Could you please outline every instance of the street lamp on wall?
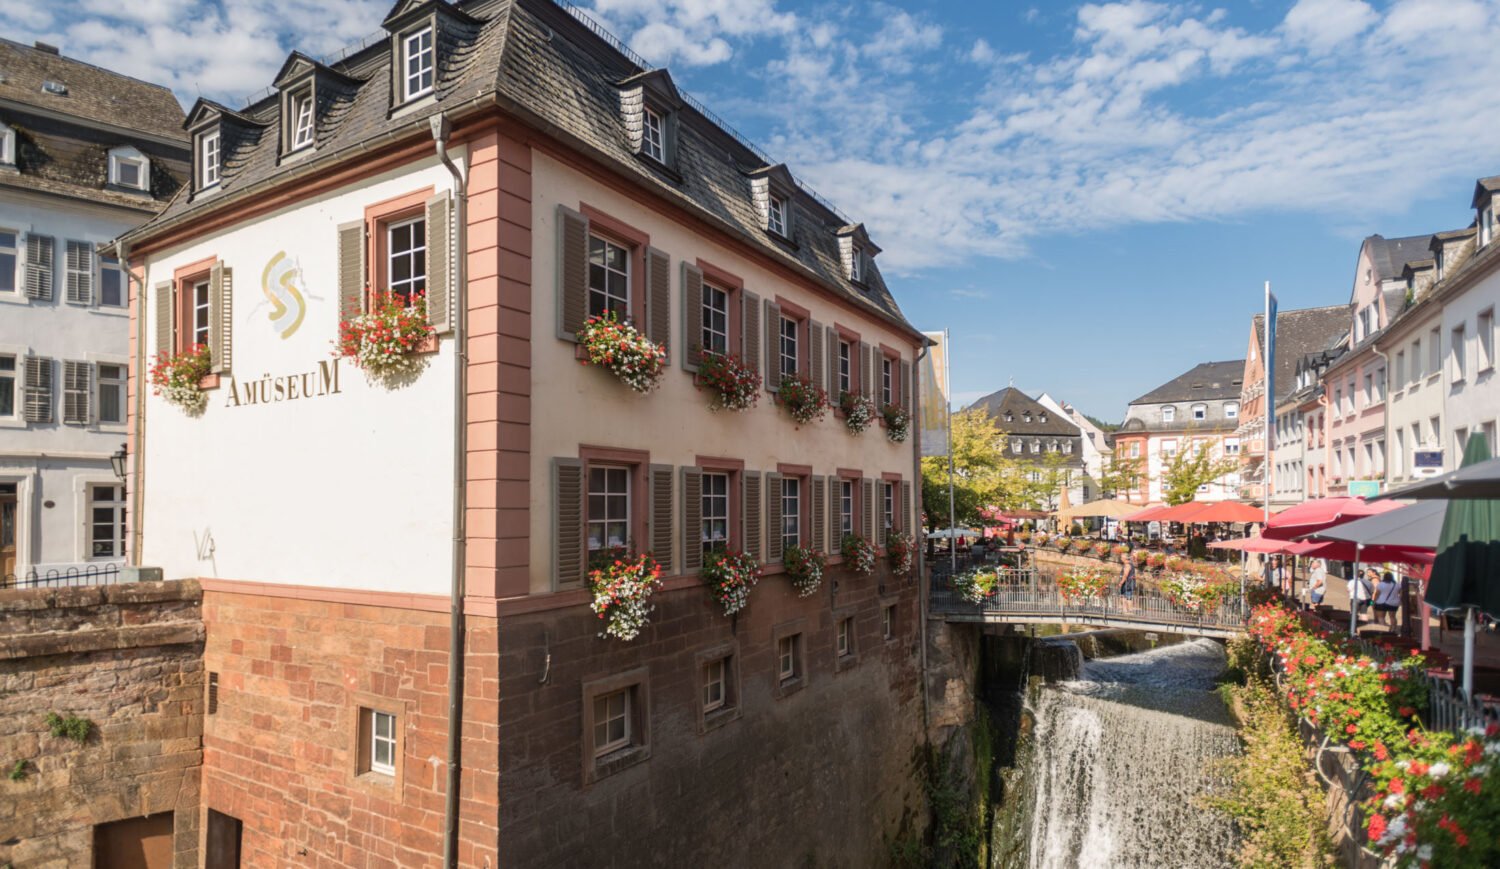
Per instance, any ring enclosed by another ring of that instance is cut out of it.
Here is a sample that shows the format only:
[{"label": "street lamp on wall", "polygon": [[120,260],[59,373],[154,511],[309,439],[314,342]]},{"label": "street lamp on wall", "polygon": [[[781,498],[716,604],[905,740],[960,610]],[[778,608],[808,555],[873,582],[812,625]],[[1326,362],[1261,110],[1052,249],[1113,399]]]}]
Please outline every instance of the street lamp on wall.
[{"label": "street lamp on wall", "polygon": [[110,457],[110,461],[112,469],[117,478],[123,482],[126,478],[127,472],[127,444],[121,444],[120,448]]}]

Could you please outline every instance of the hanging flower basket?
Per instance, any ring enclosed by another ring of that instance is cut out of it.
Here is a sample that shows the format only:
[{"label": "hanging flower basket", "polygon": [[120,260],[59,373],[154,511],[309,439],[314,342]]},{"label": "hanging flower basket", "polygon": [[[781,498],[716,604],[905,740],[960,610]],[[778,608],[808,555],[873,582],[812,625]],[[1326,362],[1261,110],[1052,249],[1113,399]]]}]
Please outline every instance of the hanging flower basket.
[{"label": "hanging flower basket", "polygon": [[895,576],[905,576],[910,574],[913,569],[916,549],[914,539],[910,534],[903,532],[893,532],[888,535],[887,546],[887,554],[891,568],[891,573]]},{"label": "hanging flower basket", "polygon": [[799,546],[790,546],[783,553],[784,569],[800,597],[806,597],[814,593],[821,584],[826,563],[824,555],[820,552]]},{"label": "hanging flower basket", "polygon": [[986,598],[993,594],[998,585],[998,572],[981,570],[976,572],[958,574],[953,577],[952,583],[954,588],[964,600],[974,604],[982,604]]},{"label": "hanging flower basket", "polygon": [[1137,566],[1145,566],[1147,565],[1152,553],[1144,549],[1138,549],[1133,551],[1131,557]]},{"label": "hanging flower basket", "polygon": [[874,573],[876,558],[876,550],[872,543],[859,534],[848,534],[843,537],[841,544],[841,553],[844,559],[844,563],[855,573],[862,576],[868,576]]},{"label": "hanging flower basket", "polygon": [[425,368],[426,362],[421,352],[435,335],[435,330],[428,321],[425,294],[416,294],[411,305],[403,305],[399,297],[392,295],[382,295],[366,313],[340,322],[334,357],[349,359],[373,380],[391,386],[409,382]]},{"label": "hanging flower basket", "polygon": [[656,388],[665,369],[666,353],[661,346],[651,341],[629,324],[618,321],[613,311],[589,318],[577,333],[577,338],[587,354],[582,363],[600,366],[611,372],[634,391],[647,394]]},{"label": "hanging flower basket", "polygon": [[1128,552],[1129,550],[1127,546],[1123,544],[1114,544],[1110,549],[1110,554],[1117,559]]},{"label": "hanging flower basket", "polygon": [[716,600],[723,606],[725,616],[731,616],[746,606],[751,589],[757,584],[760,574],[760,564],[752,554],[725,550],[718,550],[706,557],[700,576],[710,585]]},{"label": "hanging flower basket", "polygon": [[1226,575],[1217,575],[1194,572],[1181,572],[1167,575],[1158,581],[1158,586],[1164,596],[1173,603],[1193,611],[1212,608],[1230,597],[1238,597],[1239,585]]},{"label": "hanging flower basket", "polygon": [[648,601],[660,583],[661,566],[648,554],[633,556],[622,553],[617,556],[600,557],[588,574],[588,586],[592,596],[591,607],[598,618],[607,622],[600,635],[628,641],[634,639],[648,622],[653,608]]},{"label": "hanging flower basket", "polygon": [[177,406],[190,416],[202,415],[207,403],[207,393],[199,386],[202,379],[210,373],[211,364],[209,347],[199,343],[178,354],[172,354],[165,350],[158,353],[149,372],[154,394],[162,397],[169,403]]},{"label": "hanging flower basket", "polygon": [[777,403],[784,407],[798,424],[809,424],[822,418],[829,407],[828,397],[824,390],[812,383],[809,377],[802,375],[788,375],[783,377],[777,395]]},{"label": "hanging flower basket", "polygon": [[737,355],[704,352],[699,366],[698,377],[698,386],[708,388],[714,396],[709,406],[711,410],[743,411],[754,407],[760,395],[760,374]]},{"label": "hanging flower basket", "polygon": [[906,441],[910,432],[911,415],[901,406],[893,404],[886,404],[882,410],[882,414],[886,423],[886,435],[888,440],[895,443],[900,443]]},{"label": "hanging flower basket", "polygon": [[1098,567],[1081,567],[1059,574],[1057,581],[1059,592],[1064,601],[1070,604],[1083,604],[1100,598],[1111,584],[1114,575]]},{"label": "hanging flower basket", "polygon": [[1110,553],[1111,548],[1109,544],[1105,542],[1097,542],[1092,545],[1092,550],[1097,557],[1104,558]]},{"label": "hanging flower basket", "polygon": [[859,434],[866,430],[875,420],[877,412],[873,400],[866,396],[856,393],[841,392],[839,401],[841,409],[845,416],[845,425],[852,434]]}]

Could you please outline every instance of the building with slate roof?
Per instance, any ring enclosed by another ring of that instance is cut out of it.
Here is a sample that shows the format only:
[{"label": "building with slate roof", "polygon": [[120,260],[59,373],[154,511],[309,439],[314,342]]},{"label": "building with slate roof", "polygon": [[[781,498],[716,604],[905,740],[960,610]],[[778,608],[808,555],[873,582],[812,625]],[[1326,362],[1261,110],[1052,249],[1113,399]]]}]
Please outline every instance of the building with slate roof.
[{"label": "building with slate roof", "polygon": [[[1005,451],[1009,457],[1022,462],[1041,463],[1049,456],[1058,456],[1061,467],[1065,469],[1064,483],[1073,504],[1085,503],[1097,488],[1089,478],[1085,460],[1082,430],[1067,415],[1029,396],[1011,385],[974,401],[966,410],[982,410],[994,420],[996,426],[1006,437]],[[1045,507],[1055,509],[1060,490]]]},{"label": "building with slate roof", "polygon": [[[743,863],[743,827],[779,831],[757,846],[757,862],[876,865],[920,798],[908,762],[922,740],[913,647],[919,640],[918,585],[885,558],[895,538],[916,528],[917,445],[895,418],[915,406],[912,366],[925,341],[905,318],[880,267],[878,242],[678,88],[667,70],[650,68],[577,10],[544,0],[400,0],[382,22],[382,36],[331,61],[292,53],[265,95],[239,107],[199,100],[183,125],[194,150],[191,181],[155,220],[121,239],[144,278],[138,359],[207,345],[208,371],[179,401],[136,388],[131,553],[169,577],[201,580],[209,638],[204,665],[226,685],[205,725],[203,785],[208,866],[235,849],[250,863],[435,866],[453,848],[464,866]],[[662,581],[637,636],[591,571],[612,569],[620,550],[655,559]],[[391,376],[329,348],[375,316],[407,319],[406,369]],[[862,393],[896,415],[853,435],[836,412],[799,423],[786,408],[794,392]],[[729,549],[750,553],[763,567],[747,607],[728,617],[700,575]],[[665,366],[653,378],[592,363],[588,343],[626,324]],[[828,570],[810,594],[787,576],[800,550],[823,553]],[[841,553],[852,535],[877,548],[873,575],[854,574]],[[742,410],[723,409],[715,385],[728,365],[748,392]],[[448,740],[452,700],[462,701],[457,754]]]},{"label": "building with slate roof", "polygon": [[[1113,438],[1116,460],[1142,462],[1144,487],[1123,494],[1125,500],[1140,503],[1163,501],[1162,473],[1180,450],[1207,450],[1215,458],[1237,457],[1240,445],[1236,433],[1245,360],[1205,362],[1130,402],[1122,425]],[[1207,501],[1235,499],[1239,482],[1237,474],[1233,474],[1201,487],[1195,499]]]},{"label": "building with slate roof", "polygon": [[125,499],[109,459],[126,439],[126,395],[130,328],[127,279],[116,258],[95,248],[158,213],[186,178],[188,153],[182,109],[169,90],[63,56],[54,47],[0,40],[0,588],[118,570],[124,556]]}]

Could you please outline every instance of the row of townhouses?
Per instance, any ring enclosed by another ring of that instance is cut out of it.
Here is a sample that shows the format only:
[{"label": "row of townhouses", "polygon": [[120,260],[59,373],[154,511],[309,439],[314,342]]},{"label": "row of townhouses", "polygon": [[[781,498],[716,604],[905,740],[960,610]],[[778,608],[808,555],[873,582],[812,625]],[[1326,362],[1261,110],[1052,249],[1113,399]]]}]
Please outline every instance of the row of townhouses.
[{"label": "row of townhouses", "polygon": [[1500,177],[1478,179],[1470,203],[1475,215],[1469,227],[1391,240],[1374,234],[1362,242],[1347,304],[1278,313],[1275,396],[1265,395],[1264,316],[1254,317],[1245,368],[1242,424],[1244,496],[1280,507],[1323,496],[1370,494],[1457,467],[1470,434],[1483,434],[1494,451],[1500,410],[1500,380],[1496,379],[1495,310],[1500,298],[1500,256],[1495,243],[1495,193],[1500,190]]},{"label": "row of townhouses", "polygon": [[[874,865],[920,803],[920,604],[914,574],[886,556],[919,517],[917,444],[892,421],[854,435],[837,417],[793,419],[794,389],[856,394],[911,415],[925,341],[894,301],[870,236],[575,9],[549,0],[399,0],[373,37],[329,62],[292,52],[264,95],[236,107],[201,99],[185,115],[170,93],[35,49],[0,42],[0,575],[102,563],[202,584],[202,767],[191,789],[90,807],[92,824],[163,811],[177,866]],[[662,579],[635,639],[608,637],[588,571],[643,552],[654,556]],[[631,325],[666,358],[656,389],[641,392],[589,357],[589,331],[605,317]],[[381,318],[423,329],[394,376],[343,352],[352,330]],[[751,553],[765,568],[745,607],[729,617],[700,572],[723,549]],[[711,375],[728,358],[754,379],[749,409],[717,409]],[[851,534],[874,544],[874,570],[854,570],[842,547]],[[820,583],[792,585],[809,555],[827,561]],[[0,844],[0,861],[29,847],[22,836]],[[1076,428],[1056,438],[1082,459]]]},{"label": "row of townhouses", "polygon": [[[1204,453],[1216,464],[1237,458],[1242,448],[1237,424],[1241,415],[1244,360],[1204,362],[1130,402],[1120,428],[1110,436],[1117,468],[1134,468],[1136,484],[1115,493],[1116,497],[1135,503],[1153,503],[1165,501],[1167,472],[1178,460]],[[1220,479],[1198,486],[1195,500],[1219,501],[1237,498],[1238,474],[1230,473]]]}]

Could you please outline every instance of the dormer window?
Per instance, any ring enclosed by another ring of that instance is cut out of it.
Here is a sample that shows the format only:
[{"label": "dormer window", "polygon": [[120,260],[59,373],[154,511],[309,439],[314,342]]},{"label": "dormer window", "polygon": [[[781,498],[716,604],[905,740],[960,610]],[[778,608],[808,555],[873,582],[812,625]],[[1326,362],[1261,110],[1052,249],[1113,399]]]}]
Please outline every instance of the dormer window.
[{"label": "dormer window", "polygon": [[665,124],[662,115],[648,107],[643,110],[642,154],[647,157],[657,162],[665,164]]},{"label": "dormer window", "polygon": [[60,96],[67,96],[69,92],[67,85],[53,80],[44,80],[42,87],[42,91],[49,94]]},{"label": "dormer window", "polygon": [[197,153],[198,159],[198,185],[201,190],[216,186],[220,179],[220,134],[218,130],[212,130],[199,135]]},{"label": "dormer window", "polygon": [[432,26],[428,25],[404,35],[401,40],[402,52],[402,101],[406,102],[428,94],[433,90],[434,83],[435,57]]},{"label": "dormer window", "polygon": [[143,191],[149,188],[149,160],[134,148],[126,147],[111,150],[109,154],[108,179],[112,186]]},{"label": "dormer window", "polygon": [[851,254],[850,269],[850,281],[858,283],[862,283],[864,279],[863,274],[863,261],[864,253],[862,247],[855,245]]},{"label": "dormer window", "polygon": [[1032,423],[1032,416],[1030,412],[1023,412],[1023,421],[1026,423]]},{"label": "dormer window", "polygon": [[16,139],[14,131],[4,124],[0,124],[0,165],[12,166],[16,163],[15,154],[15,145]]},{"label": "dormer window", "polygon": [[1013,413],[1008,411],[1004,414],[1004,418],[1006,422],[1013,422],[1014,418]]},{"label": "dormer window", "polygon": [[786,200],[773,194],[769,199],[767,227],[770,231],[786,238]]},{"label": "dormer window", "polygon": [[1044,424],[1048,421],[1048,417],[1045,411],[1044,411],[1039,414],[1039,422]]},{"label": "dormer window", "polygon": [[1175,421],[1175,407],[1171,406],[1164,406],[1161,410],[1162,422],[1170,423]]},{"label": "dormer window", "polygon": [[[1239,406],[1238,402],[1226,402],[1223,407],[1224,415],[1227,419],[1236,419],[1239,414]],[[1305,381],[1305,376],[1299,377],[1299,381]]]},{"label": "dormer window", "polygon": [[1484,246],[1490,243],[1493,237],[1493,212],[1490,205],[1487,201],[1485,206],[1479,213],[1479,246]]},{"label": "dormer window", "polygon": [[1192,406],[1191,411],[1193,420],[1198,421],[1206,420],[1207,414],[1207,406],[1203,404],[1196,404]]},{"label": "dormer window", "polygon": [[289,146],[289,151],[295,151],[313,144],[315,132],[315,123],[314,102],[311,87],[293,95],[290,100],[291,136]]},{"label": "dormer window", "polygon": [[863,285],[869,280],[874,257],[881,251],[870,239],[862,224],[853,224],[839,229],[836,233],[839,242],[841,259],[849,280],[853,283]]}]

